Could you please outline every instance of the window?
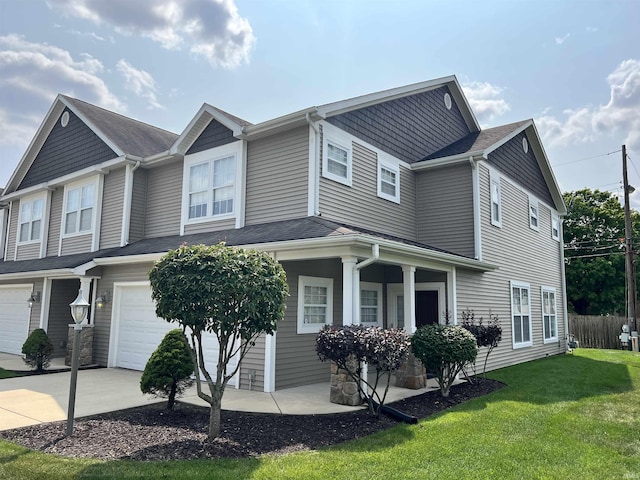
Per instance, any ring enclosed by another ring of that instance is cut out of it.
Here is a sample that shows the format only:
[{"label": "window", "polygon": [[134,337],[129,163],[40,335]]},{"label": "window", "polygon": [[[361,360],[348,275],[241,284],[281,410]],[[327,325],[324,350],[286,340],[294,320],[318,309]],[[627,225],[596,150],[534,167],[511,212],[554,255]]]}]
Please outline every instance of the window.
[{"label": "window", "polygon": [[553,239],[559,241],[559,234],[560,232],[559,227],[560,223],[559,221],[559,217],[556,213],[552,212],[551,213],[551,234]]},{"label": "window", "polygon": [[212,217],[233,214],[234,210],[235,174],[235,155],[232,155],[210,160],[189,166],[188,193],[188,219],[194,219]]},{"label": "window", "polygon": [[490,182],[491,208],[491,224],[498,227],[501,227],[501,222],[502,218],[501,211],[501,196],[500,181],[500,177],[492,173]]},{"label": "window", "polygon": [[323,147],[322,170],[322,176],[346,185],[351,187],[352,171],[352,162],[351,141],[348,136],[334,127],[327,125],[323,125]]},{"label": "window", "polygon": [[544,343],[548,343],[557,341],[557,321],[556,306],[555,289],[548,287],[541,287],[543,322]]},{"label": "window", "polygon": [[378,196],[385,199],[398,203],[400,202],[399,179],[399,166],[389,162],[378,160]]},{"label": "window", "polygon": [[538,212],[539,214],[537,199],[530,197],[529,200],[529,216],[530,228],[535,230],[539,230]]},{"label": "window", "polygon": [[91,231],[93,226],[93,215],[95,200],[96,187],[95,183],[92,183],[66,189],[64,225],[64,234],[69,235],[79,233],[86,233]]},{"label": "window", "polygon": [[374,283],[362,282],[360,284],[360,324],[367,326],[382,326],[382,285]]},{"label": "window", "polygon": [[21,201],[19,227],[19,233],[18,240],[20,243],[40,240],[41,236],[41,232],[44,200],[40,198],[27,201]]},{"label": "window", "polygon": [[333,305],[332,301],[333,293],[333,279],[316,277],[298,276],[298,318],[297,333],[316,333],[326,324],[332,324],[332,313]]},{"label": "window", "polygon": [[532,345],[531,334],[530,307],[530,289],[528,284],[516,282],[511,282],[511,296],[512,334],[513,348],[527,347]]}]

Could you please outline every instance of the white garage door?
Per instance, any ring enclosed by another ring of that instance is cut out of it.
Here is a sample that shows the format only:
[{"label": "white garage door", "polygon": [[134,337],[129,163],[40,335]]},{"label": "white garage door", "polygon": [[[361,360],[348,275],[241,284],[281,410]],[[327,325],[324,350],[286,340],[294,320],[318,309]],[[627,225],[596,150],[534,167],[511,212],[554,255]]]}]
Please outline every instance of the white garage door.
[{"label": "white garage door", "polygon": [[28,285],[14,285],[12,286],[0,286],[0,352],[15,354],[21,354],[22,346],[27,338],[29,327],[29,317],[30,311],[26,300],[31,296],[32,286]]},{"label": "white garage door", "polygon": [[[151,288],[147,285],[123,285],[116,287],[114,302],[115,315],[113,320],[116,324],[117,337],[111,340],[116,342],[115,347],[112,351],[115,357],[109,364],[119,367],[136,370],[144,370],[146,363],[153,352],[159,345],[166,333],[172,329],[179,328],[179,324],[169,322],[155,316],[155,306],[151,297]],[[210,334],[205,334],[203,338],[204,346],[204,354],[208,371],[215,379],[215,368],[217,363],[218,345],[216,338]],[[235,384],[234,379],[229,384]]]}]

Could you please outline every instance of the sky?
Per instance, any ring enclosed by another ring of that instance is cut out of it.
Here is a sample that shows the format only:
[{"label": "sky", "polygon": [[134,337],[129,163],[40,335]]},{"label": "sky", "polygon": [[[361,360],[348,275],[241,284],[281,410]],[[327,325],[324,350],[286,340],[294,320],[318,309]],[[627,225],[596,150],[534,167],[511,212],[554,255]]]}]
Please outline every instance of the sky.
[{"label": "sky", "polygon": [[562,192],[591,188],[622,194],[622,143],[628,148],[630,184],[638,186],[630,204],[640,210],[640,0],[457,0],[336,1],[331,0],[0,0],[0,187],[5,186],[59,92],[180,134],[205,101],[254,124],[305,108],[445,76],[456,75],[483,129],[533,117]]}]

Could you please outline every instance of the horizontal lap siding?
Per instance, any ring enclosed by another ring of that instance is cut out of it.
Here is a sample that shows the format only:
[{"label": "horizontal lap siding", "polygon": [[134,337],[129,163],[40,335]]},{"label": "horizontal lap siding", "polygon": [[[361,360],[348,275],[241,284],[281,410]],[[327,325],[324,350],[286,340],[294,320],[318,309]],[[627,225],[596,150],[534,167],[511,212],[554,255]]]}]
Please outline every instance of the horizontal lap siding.
[{"label": "horizontal lap siding", "polygon": [[22,245],[18,245],[17,252],[17,256],[16,260],[22,260],[35,259],[39,258],[41,245],[39,241],[38,243],[33,243]]},{"label": "horizontal lap siding", "polygon": [[254,391],[264,391],[264,385],[265,343],[265,335],[260,335],[256,340],[255,344],[247,353],[240,366],[240,389],[249,389],[249,370],[255,370],[256,375],[251,385],[251,389]]},{"label": "horizontal lap siding", "polygon": [[132,193],[129,237],[128,242],[132,243],[141,239],[144,237],[146,203],[147,195],[147,185],[148,171],[145,169],[137,169],[134,173],[134,177]]},{"label": "horizontal lap siding", "polygon": [[416,240],[415,216],[416,212],[415,195],[415,180],[412,173],[400,164],[400,204],[377,197],[377,154],[353,141],[352,146],[352,186],[350,187],[323,177],[320,178],[320,211],[323,216],[330,219],[388,234],[412,240]]},{"label": "horizontal lap siding", "polygon": [[226,230],[235,228],[236,223],[235,218],[231,218],[223,220],[207,222],[197,223],[192,224],[184,226],[184,234],[190,234],[207,232],[216,231]]},{"label": "horizontal lap siding", "polygon": [[416,183],[417,211],[416,216],[418,235],[418,240],[423,243],[470,257],[475,257],[474,238],[473,197],[472,175],[470,165],[464,164],[450,167],[429,169],[417,173]]},{"label": "horizontal lap siding", "polygon": [[122,219],[124,195],[125,173],[125,168],[112,171],[104,177],[103,200],[101,223],[100,249],[120,246],[122,226]]},{"label": "horizontal lap siding", "polygon": [[246,193],[246,205],[245,224],[249,225],[303,217],[307,215],[308,190],[309,132],[308,127],[302,127],[291,131],[249,142],[248,149]]},{"label": "horizontal lap siding", "polygon": [[65,238],[63,238],[62,242],[61,255],[66,255],[78,253],[90,252],[92,244],[92,234],[85,234],[87,235],[82,235]]},{"label": "horizontal lap siding", "polygon": [[64,188],[60,187],[52,192],[49,226],[47,249],[47,256],[57,256],[58,254],[62,216],[62,212],[64,193]]},{"label": "horizontal lap siding", "polygon": [[297,319],[298,279],[299,275],[329,278],[333,278],[333,324],[342,325],[342,266],[340,260],[335,259],[301,262],[284,262],[283,266],[286,271],[290,294],[286,302],[285,318],[278,324],[276,340],[276,389],[280,389],[330,381],[330,369],[327,363],[320,362],[315,351],[315,344],[316,334],[311,333],[303,334],[297,334]]},{"label": "horizontal lap siding", "polygon": [[[492,272],[480,273],[458,270],[457,281],[458,317],[465,308],[474,310],[476,317],[488,318],[489,312],[498,315],[503,330],[502,341],[489,358],[488,369],[494,369],[559,353],[564,352],[564,318],[563,307],[565,300],[562,289],[560,242],[551,239],[550,210],[540,203],[539,208],[540,231],[529,229],[528,204],[528,195],[506,178],[501,178],[502,212],[502,228],[491,226],[490,219],[489,175],[486,166],[480,165],[480,178],[483,260],[500,268]],[[533,347],[513,349],[512,338],[510,284],[511,280],[529,283]],[[556,291],[558,334],[559,342],[544,345],[543,340],[541,286],[553,287]]]},{"label": "horizontal lap siding", "polygon": [[[54,355],[58,357],[64,357],[66,352],[66,347],[68,339],[69,324],[73,323],[69,305],[77,297],[80,283],[77,279],[53,280],[51,283],[51,298],[48,319],[48,334],[54,345],[55,350]],[[84,292],[86,298],[89,297],[88,292]]]},{"label": "horizontal lap siding", "polygon": [[182,192],[183,162],[176,162],[151,169],[148,173],[147,196],[146,202],[145,237],[158,237],[172,235],[178,235],[180,231]]}]

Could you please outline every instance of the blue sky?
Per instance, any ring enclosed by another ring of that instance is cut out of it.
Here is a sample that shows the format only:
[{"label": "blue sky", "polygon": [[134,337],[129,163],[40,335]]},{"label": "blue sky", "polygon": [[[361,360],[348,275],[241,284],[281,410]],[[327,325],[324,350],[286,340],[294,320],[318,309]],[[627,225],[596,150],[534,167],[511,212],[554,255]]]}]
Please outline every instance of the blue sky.
[{"label": "blue sky", "polygon": [[[312,106],[452,74],[456,74],[483,128],[534,117],[561,189],[568,191],[588,187],[618,192],[622,176],[620,145],[626,143],[631,160],[630,183],[640,186],[640,2],[633,0],[441,1],[169,0],[0,0],[0,186],[7,182],[57,93],[64,93],[180,134],[204,101],[254,123]],[[640,207],[640,187],[632,203]]]}]

